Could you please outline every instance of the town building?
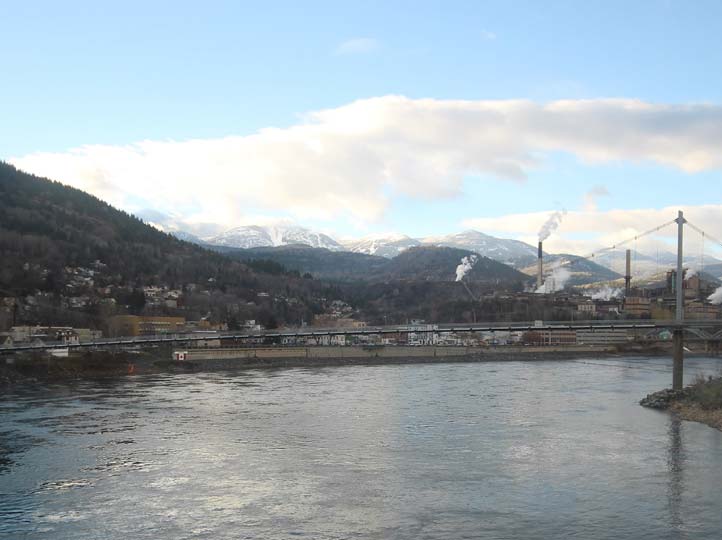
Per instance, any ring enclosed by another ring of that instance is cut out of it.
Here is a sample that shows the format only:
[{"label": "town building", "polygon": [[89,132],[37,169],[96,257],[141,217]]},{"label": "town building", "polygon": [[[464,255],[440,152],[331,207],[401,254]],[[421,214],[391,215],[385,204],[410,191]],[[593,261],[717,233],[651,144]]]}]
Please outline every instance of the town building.
[{"label": "town building", "polygon": [[112,337],[125,336],[132,336],[181,333],[185,331],[185,317],[179,317],[149,316],[125,315],[111,317],[108,324],[109,334]]},{"label": "town building", "polygon": [[547,346],[570,345],[577,345],[577,330],[569,329],[558,329],[556,330],[545,330],[541,331],[542,344]]},{"label": "town building", "polygon": [[651,302],[650,298],[638,296],[629,296],[624,299],[623,312],[628,315],[637,318],[648,318],[651,314]]},{"label": "town building", "polygon": [[707,303],[698,300],[694,300],[685,303],[684,315],[686,319],[695,320],[715,320],[719,318],[720,314],[720,306]]},{"label": "town building", "polygon": [[605,345],[625,343],[631,340],[628,331],[625,329],[581,329],[576,331],[577,337],[577,344],[584,345]]}]

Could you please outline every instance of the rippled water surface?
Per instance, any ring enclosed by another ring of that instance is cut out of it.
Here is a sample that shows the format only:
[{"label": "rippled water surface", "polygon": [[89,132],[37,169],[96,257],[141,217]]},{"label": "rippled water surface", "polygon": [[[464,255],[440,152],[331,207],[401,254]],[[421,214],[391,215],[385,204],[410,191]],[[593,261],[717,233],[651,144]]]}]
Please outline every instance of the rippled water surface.
[{"label": "rippled water surface", "polygon": [[[137,377],[14,388],[0,397],[0,538],[86,539],[285,538],[584,538],[722,538],[722,433],[702,425],[682,421],[636,405],[641,396],[669,385],[672,376],[667,359],[638,359],[339,367]],[[687,360],[686,375],[720,373],[716,359]]]}]

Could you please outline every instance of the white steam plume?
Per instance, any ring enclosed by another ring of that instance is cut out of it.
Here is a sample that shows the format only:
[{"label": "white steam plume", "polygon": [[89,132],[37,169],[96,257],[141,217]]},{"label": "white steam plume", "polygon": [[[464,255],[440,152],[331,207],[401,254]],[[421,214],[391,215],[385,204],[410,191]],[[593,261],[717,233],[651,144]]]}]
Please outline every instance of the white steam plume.
[{"label": "white steam plume", "polygon": [[609,192],[605,186],[601,185],[594,185],[584,196],[584,211],[597,211],[597,198],[604,196],[610,196]]},{"label": "white steam plume", "polygon": [[713,304],[717,305],[722,304],[722,286],[720,286],[708,297],[708,301]]},{"label": "white steam plume", "polygon": [[552,271],[550,275],[549,274],[542,285],[534,292],[542,294],[548,294],[562,290],[565,286],[567,282],[571,277],[571,272],[563,267],[555,267]]},{"label": "white steam plume", "polygon": [[566,210],[553,212],[542,226],[538,233],[539,241],[542,242],[548,238],[559,226],[563,218],[566,214]]},{"label": "white steam plume", "polygon": [[594,300],[609,300],[620,297],[622,295],[623,289],[621,288],[614,288],[609,286],[605,286],[591,293],[591,298]]},{"label": "white steam plume", "polygon": [[471,270],[479,258],[475,255],[470,255],[470,256],[462,258],[460,263],[456,269],[456,277],[455,281],[461,281],[470,270]]}]

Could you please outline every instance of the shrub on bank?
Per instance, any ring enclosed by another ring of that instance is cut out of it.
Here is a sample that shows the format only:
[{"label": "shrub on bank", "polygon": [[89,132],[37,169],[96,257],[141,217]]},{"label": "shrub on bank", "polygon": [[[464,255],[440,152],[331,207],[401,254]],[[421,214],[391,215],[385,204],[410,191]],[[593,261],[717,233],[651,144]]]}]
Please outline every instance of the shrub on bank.
[{"label": "shrub on bank", "polygon": [[691,391],[689,397],[689,401],[696,403],[701,408],[705,410],[711,410],[722,409],[722,377],[718,378],[709,377],[706,381],[703,376],[699,376],[695,382],[691,387]]}]

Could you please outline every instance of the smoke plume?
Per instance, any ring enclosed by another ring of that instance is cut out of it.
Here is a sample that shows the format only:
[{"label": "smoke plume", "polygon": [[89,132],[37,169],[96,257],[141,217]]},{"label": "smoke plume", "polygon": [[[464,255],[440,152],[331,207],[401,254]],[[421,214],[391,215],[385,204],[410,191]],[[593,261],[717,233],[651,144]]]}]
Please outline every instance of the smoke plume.
[{"label": "smoke plume", "polygon": [[708,301],[713,304],[717,305],[722,304],[722,286],[720,286],[708,297]]},{"label": "smoke plume", "polygon": [[470,270],[471,270],[479,258],[475,255],[470,255],[470,256],[462,258],[460,263],[456,269],[456,277],[455,281],[461,281]]},{"label": "smoke plume", "polygon": [[570,271],[563,267],[558,267],[553,269],[550,275],[549,274],[542,285],[534,292],[542,294],[548,294],[562,290],[571,276]]},{"label": "smoke plume", "polygon": [[553,212],[542,226],[538,233],[539,241],[542,242],[548,238],[559,226],[563,218],[566,214],[566,210]]}]

